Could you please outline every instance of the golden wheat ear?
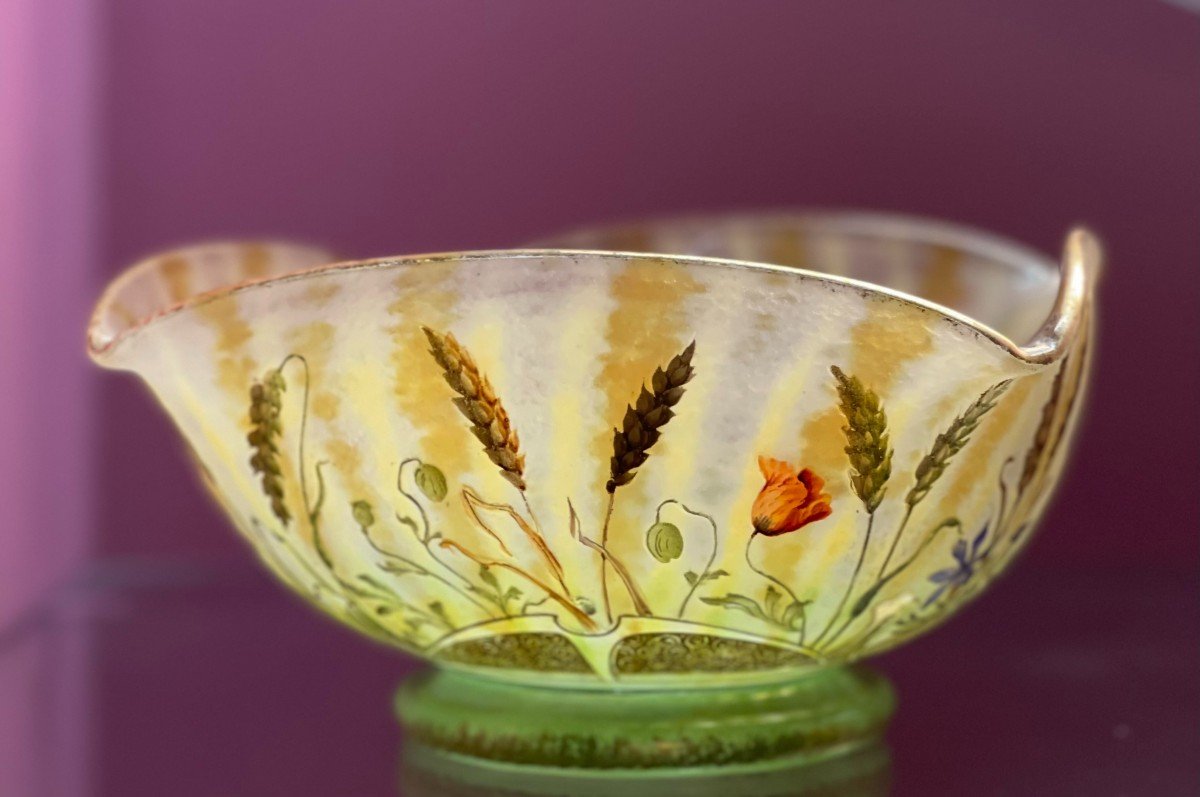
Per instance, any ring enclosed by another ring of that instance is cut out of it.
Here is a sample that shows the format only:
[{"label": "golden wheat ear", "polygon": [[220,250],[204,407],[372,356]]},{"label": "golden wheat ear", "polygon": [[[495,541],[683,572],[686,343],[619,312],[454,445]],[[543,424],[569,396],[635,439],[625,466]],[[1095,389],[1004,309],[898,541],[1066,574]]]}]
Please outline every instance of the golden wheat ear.
[{"label": "golden wheat ear", "polygon": [[520,451],[518,436],[501,401],[466,349],[450,333],[442,334],[422,325],[422,330],[429,341],[431,354],[442,369],[445,380],[458,395],[452,402],[470,423],[471,431],[483,445],[485,453],[501,471],[501,475],[522,492],[527,488],[524,478],[524,456]]}]

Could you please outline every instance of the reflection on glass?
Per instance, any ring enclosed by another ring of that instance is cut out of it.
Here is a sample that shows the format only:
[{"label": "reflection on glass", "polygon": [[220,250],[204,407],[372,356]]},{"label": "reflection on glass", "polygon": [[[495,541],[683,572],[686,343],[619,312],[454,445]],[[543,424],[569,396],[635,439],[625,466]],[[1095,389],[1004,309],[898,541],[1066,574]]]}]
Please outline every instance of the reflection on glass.
[{"label": "reflection on glass", "polygon": [[407,744],[402,747],[398,793],[404,797],[598,797],[816,797],[881,797],[889,793],[891,777],[890,751],[880,742],[820,760],[796,759],[794,763],[776,761],[746,766],[651,770],[642,775],[632,775],[626,770],[618,773],[564,774],[562,770],[481,762],[450,754],[441,753],[418,744]]}]

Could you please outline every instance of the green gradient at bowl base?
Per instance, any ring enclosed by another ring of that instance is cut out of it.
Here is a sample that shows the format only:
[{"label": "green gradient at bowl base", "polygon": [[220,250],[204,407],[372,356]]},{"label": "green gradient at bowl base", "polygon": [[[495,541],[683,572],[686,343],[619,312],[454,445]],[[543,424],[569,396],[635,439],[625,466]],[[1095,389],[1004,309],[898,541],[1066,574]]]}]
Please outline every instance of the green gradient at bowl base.
[{"label": "green gradient at bowl base", "polygon": [[462,774],[468,771],[495,788],[529,789],[533,774],[548,783],[622,780],[656,782],[661,779],[711,779],[712,775],[757,777],[775,770],[793,770],[806,764],[828,766],[828,761],[878,747],[896,701],[888,681],[873,671],[860,667],[830,667],[763,685],[660,690],[588,690],[518,685],[450,671],[430,671],[414,676],[399,687],[396,708],[418,767]]}]

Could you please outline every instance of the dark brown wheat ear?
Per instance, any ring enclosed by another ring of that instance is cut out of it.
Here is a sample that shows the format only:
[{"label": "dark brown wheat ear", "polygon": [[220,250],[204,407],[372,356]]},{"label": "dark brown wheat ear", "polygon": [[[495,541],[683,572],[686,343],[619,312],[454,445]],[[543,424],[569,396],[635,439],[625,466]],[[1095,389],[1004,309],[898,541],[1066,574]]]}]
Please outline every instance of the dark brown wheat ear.
[{"label": "dark brown wheat ear", "polygon": [[648,450],[658,441],[662,429],[674,415],[672,408],[682,397],[686,383],[692,379],[695,372],[691,364],[695,349],[694,340],[685,349],[674,357],[665,368],[657,368],[651,380],[652,391],[643,386],[635,404],[628,406],[620,429],[614,429],[613,455],[611,459],[610,478],[605,488],[611,495],[620,486],[627,484],[636,476],[636,469],[648,459]]},{"label": "dark brown wheat ear", "polygon": [[470,423],[472,432],[483,445],[485,453],[501,469],[501,475],[521,491],[527,489],[524,477],[524,455],[520,453],[518,436],[499,398],[468,352],[457,341],[451,333],[441,334],[423,325],[422,329],[430,343],[430,352],[443,370],[444,379],[459,396],[452,401]]}]

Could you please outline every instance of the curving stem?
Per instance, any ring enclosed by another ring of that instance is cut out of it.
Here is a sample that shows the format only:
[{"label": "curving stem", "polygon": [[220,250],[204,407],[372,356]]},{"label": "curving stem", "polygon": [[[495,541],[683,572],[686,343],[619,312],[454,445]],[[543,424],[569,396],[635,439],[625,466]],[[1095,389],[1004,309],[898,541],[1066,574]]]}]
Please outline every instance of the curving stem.
[{"label": "curving stem", "polygon": [[961,530],[961,522],[956,518],[948,518],[942,522],[928,533],[916,549],[907,559],[900,563],[891,571],[877,580],[875,584],[861,596],[852,608],[851,612],[838,629],[829,639],[827,645],[831,645],[845,632],[855,619],[861,615],[884,587],[893,579],[907,569],[937,537],[945,528],[955,528]]},{"label": "curving stem", "polygon": [[[745,560],[752,571],[781,588],[792,600],[796,604],[802,607],[802,612],[808,604],[800,600],[788,585],[778,578],[757,567],[752,560],[750,552],[753,541],[761,534],[756,530],[751,534],[744,551]],[[803,645],[807,626],[806,616],[802,623],[799,644]]]},{"label": "curving stem", "polygon": [[[837,606],[830,616],[828,623],[813,643],[816,647],[830,632],[840,616],[853,591],[856,580],[863,566],[871,537],[874,517],[874,511],[868,514],[868,522],[864,539],[856,565],[845,591]],[[895,548],[895,539],[891,550]],[[909,517],[906,513],[905,523]],[[836,638],[836,634],[829,642]],[[890,550],[888,555],[890,559],[891,553]],[[896,540],[900,537],[898,532]]]},{"label": "curving stem", "polygon": [[677,617],[682,618],[690,600],[704,579],[712,569],[717,556],[719,544],[719,536],[717,524],[710,515],[692,510],[681,502],[675,499],[667,499],[660,503],[656,509],[655,518],[655,524],[660,522],[662,510],[669,504],[676,504],[687,514],[707,520],[712,530],[712,548],[704,569],[691,585],[681,604]]}]

